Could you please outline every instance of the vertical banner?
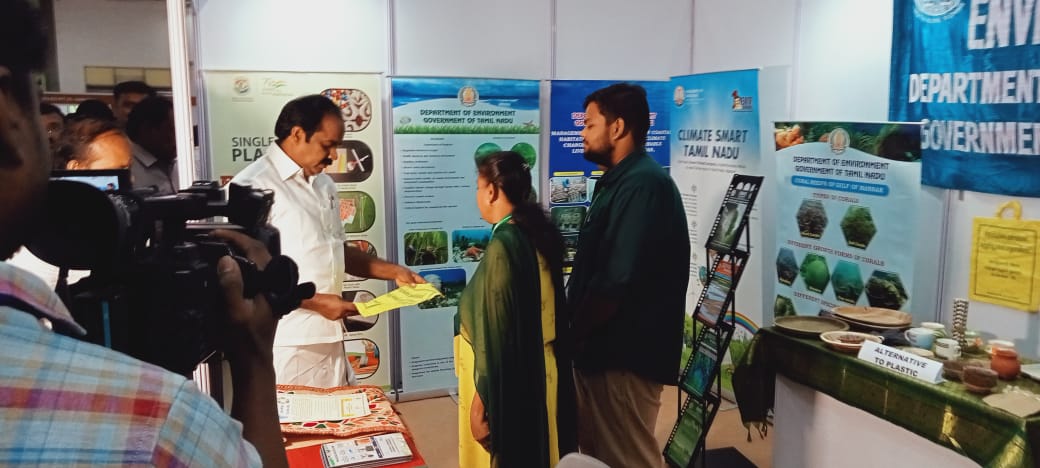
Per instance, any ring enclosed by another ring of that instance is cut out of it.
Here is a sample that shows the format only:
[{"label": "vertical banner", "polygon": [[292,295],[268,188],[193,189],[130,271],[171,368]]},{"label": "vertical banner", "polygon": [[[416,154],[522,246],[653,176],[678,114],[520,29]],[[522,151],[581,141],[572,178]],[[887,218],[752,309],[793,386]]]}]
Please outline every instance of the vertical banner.
[{"label": "vertical banner", "polygon": [[911,311],[915,258],[914,251],[920,191],[920,126],[916,124],[881,123],[801,123],[776,123],[775,131],[778,198],[776,223],[777,237],[775,316],[814,315],[840,305],[870,306]]},{"label": "vertical banner", "polygon": [[392,82],[394,166],[399,255],[402,263],[412,268],[443,292],[444,296],[400,311],[403,390],[409,392],[456,387],[453,353],[454,318],[461,293],[481,258],[491,235],[490,225],[482,219],[476,205],[476,160],[497,150],[513,150],[523,155],[531,167],[533,180],[538,180],[539,114],[539,82],[534,80],[506,80],[447,78],[393,78]]},{"label": "vertical banner", "polygon": [[[580,134],[584,127],[584,99],[596,90],[619,82],[596,80],[556,80],[551,82],[550,109],[550,127],[548,163],[550,217],[564,236],[566,249],[565,272],[569,272],[577,251],[577,238],[591,199],[595,183],[602,174],[596,165],[583,158],[583,142]],[[638,81],[629,83],[638,84],[645,88],[651,113],[646,145],[646,152],[666,169],[670,164],[668,118],[671,94],[667,81]]]},{"label": "vertical banner", "polygon": [[[214,176],[226,183],[239,171],[263,156],[265,149],[275,140],[274,126],[281,109],[290,99],[309,94],[322,94],[342,108],[345,131],[338,153],[340,157],[325,170],[337,184],[341,220],[350,246],[382,258],[387,256],[387,234],[388,218],[385,204],[383,134],[381,76],[373,74],[230,72],[204,72],[210,157]],[[382,314],[370,318],[350,317],[344,321],[348,332],[344,347],[360,383],[390,388],[390,321]],[[342,288],[345,300],[362,302],[387,292],[387,282],[347,276]]]},{"label": "vertical banner", "polygon": [[1038,86],[1040,55],[1040,4],[1032,0],[916,0],[894,2],[890,107],[890,119],[898,121],[925,121],[922,130],[922,183],[939,187],[1020,196],[1040,197],[1040,117],[1036,110],[1040,99]]},{"label": "vertical banner", "polygon": [[[671,172],[684,202],[690,232],[691,250],[691,274],[686,301],[689,314],[684,335],[683,364],[689,357],[699,324],[691,317],[708,277],[712,255],[707,254],[708,237],[734,174],[759,175],[761,142],[757,69],[673,77],[670,82],[670,138]],[[733,359],[742,355],[762,320],[761,300],[762,286],[760,279],[763,263],[769,261],[754,256],[761,237],[758,206],[752,208],[749,225],[751,251],[735,301],[735,332],[728,348]],[[721,376],[724,389],[731,389],[732,366],[725,363]],[[743,249],[744,239],[738,239],[737,247]]]}]

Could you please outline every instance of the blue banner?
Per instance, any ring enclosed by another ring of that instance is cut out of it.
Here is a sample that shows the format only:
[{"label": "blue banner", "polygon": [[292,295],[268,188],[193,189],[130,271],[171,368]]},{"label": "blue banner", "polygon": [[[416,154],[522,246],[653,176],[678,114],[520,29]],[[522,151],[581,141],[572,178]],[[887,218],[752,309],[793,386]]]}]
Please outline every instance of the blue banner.
[{"label": "blue banner", "polygon": [[[619,82],[595,80],[557,80],[551,82],[549,152],[549,203],[551,217],[563,234],[566,246],[565,271],[569,272],[570,266],[576,253],[577,237],[593,192],[594,184],[603,173],[594,164],[585,160],[581,132],[584,127],[584,99],[596,90]],[[635,81],[630,83],[638,84],[646,89],[650,113],[650,126],[645,147],[648,154],[665,168],[670,165],[668,115],[671,92],[667,81]]]},{"label": "blue banner", "polygon": [[[596,166],[583,158],[583,147],[580,133],[584,126],[584,100],[592,92],[618,82],[601,80],[553,80],[551,86],[549,156],[549,174],[560,172],[581,172],[587,176],[597,170]],[[651,124],[646,143],[647,153],[663,166],[668,167],[670,163],[669,148],[668,114],[671,92],[667,81],[631,81],[646,89],[648,102],[651,114]]]},{"label": "blue banner", "polygon": [[1040,68],[1035,68],[1040,61],[1040,6],[1036,1],[1009,0],[908,0],[894,2],[890,119],[904,121],[925,121],[922,130],[922,183],[941,187],[1020,196],[1040,196],[1040,122],[1036,106],[1040,101]]}]

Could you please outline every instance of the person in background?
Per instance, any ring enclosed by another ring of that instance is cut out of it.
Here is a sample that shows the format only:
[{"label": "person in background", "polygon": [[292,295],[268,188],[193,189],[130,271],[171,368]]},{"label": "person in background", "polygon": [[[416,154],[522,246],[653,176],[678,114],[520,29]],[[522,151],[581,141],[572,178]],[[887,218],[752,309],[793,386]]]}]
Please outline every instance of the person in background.
[{"label": "person in background", "polygon": [[176,166],[176,138],[172,102],[163,97],[156,96],[146,98],[137,104],[130,113],[126,127],[126,132],[132,143],[133,162],[131,168],[134,189],[154,187],[157,195],[167,195],[175,193],[179,188]]},{"label": "person in background", "polygon": [[[616,84],[593,92],[585,99],[586,117],[582,134],[585,159],[606,169],[596,185],[586,219],[580,230],[573,268],[568,285],[568,299],[572,308],[575,339],[575,379],[578,407],[579,444],[581,451],[615,467],[660,467],[663,461],[654,433],[663,385],[675,385],[680,362],[690,257],[689,237],[683,204],[672,178],[643,150],[649,126],[649,109],[644,88],[636,85]],[[640,351],[635,353],[619,343],[640,343]],[[644,249],[649,246],[668,255],[648,255]]]},{"label": "person in background", "polygon": [[574,392],[570,353],[569,322],[562,280],[563,238],[534,198],[530,169],[521,154],[506,151],[493,153],[477,161],[477,204],[481,218],[493,225],[491,238],[482,260],[462,294],[456,318],[455,348],[456,370],[459,380],[459,414],[460,466],[476,468],[483,466],[534,468],[555,466],[561,456],[577,449]]},{"label": "person in background", "polygon": [[67,120],[72,121],[87,118],[91,118],[113,122],[115,122],[115,117],[108,104],[100,100],[94,99],[87,99],[78,104],[75,111],[67,116]]},{"label": "person in background", "polygon": [[113,100],[112,111],[117,123],[121,128],[125,128],[130,113],[135,106],[146,98],[156,96],[157,94],[154,88],[143,82],[139,81],[126,81],[117,84],[113,89]]},{"label": "person in background", "polygon": [[[83,118],[70,121],[65,128],[54,152],[54,161],[51,168],[77,170],[127,169],[131,162],[130,143],[126,136],[111,121]],[[67,280],[59,282],[59,268],[42,261],[23,247],[10,259],[10,263],[32,273],[47,283],[51,289],[64,289],[66,285],[75,283],[90,274],[88,270],[69,270]]]},{"label": "person in background", "polygon": [[[231,366],[234,400],[231,417],[185,378],[109,349],[72,338],[84,332],[60,301],[39,279],[4,261],[0,261],[0,368],[5,376],[0,381],[0,449],[0,466],[287,466],[278,421],[270,347],[277,325],[263,295],[249,301],[242,298],[243,284],[237,263],[229,257],[221,258],[216,269],[227,310],[227,331],[223,335]],[[0,259],[4,260],[34,235],[46,197],[51,163],[39,117],[37,96],[30,71],[41,67],[47,46],[38,11],[23,0],[0,1],[0,188]],[[271,258],[261,243],[236,233],[226,232],[220,235],[241,248],[262,269]]]},{"label": "person in background", "polygon": [[344,125],[339,107],[322,95],[308,95],[291,100],[282,109],[275,124],[276,141],[269,146],[264,155],[237,174],[230,182],[255,188],[272,190],[275,195],[269,222],[281,232],[282,253],[298,263],[300,282],[314,282],[317,292],[313,298],[303,301],[301,307],[281,318],[274,344],[274,360],[278,383],[319,387],[331,387],[356,384],[356,378],[346,356],[343,341],[345,316],[358,315],[356,305],[341,298],[345,273],[366,278],[393,280],[400,286],[424,282],[422,278],[407,268],[371,256],[347,243],[341,220],[336,185],[324,169],[334,162],[344,133]]},{"label": "person in background", "polygon": [[72,170],[130,169],[132,157],[130,142],[125,133],[109,121],[90,118],[84,118],[69,122],[60,140],[57,152],[58,156],[66,161],[65,169]]},{"label": "person in background", "polygon": [[64,128],[65,119],[64,115],[59,108],[51,104],[45,103],[40,103],[40,116],[43,127],[47,135],[50,150],[52,155],[57,146],[57,142],[61,135]]}]

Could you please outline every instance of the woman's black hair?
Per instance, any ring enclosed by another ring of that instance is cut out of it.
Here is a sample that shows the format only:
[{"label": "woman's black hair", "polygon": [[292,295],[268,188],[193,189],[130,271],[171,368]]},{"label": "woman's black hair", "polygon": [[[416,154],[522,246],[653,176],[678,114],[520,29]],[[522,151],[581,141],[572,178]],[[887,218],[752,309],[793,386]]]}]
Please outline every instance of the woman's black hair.
[{"label": "woman's black hair", "polygon": [[97,99],[88,99],[81,102],[77,107],[75,112],[69,114],[68,121],[74,121],[88,119],[96,119],[114,122],[115,117],[109,105]]},{"label": "woman's black hair", "polygon": [[529,165],[519,153],[511,151],[500,151],[478,158],[477,163],[478,173],[489,183],[494,185],[514,206],[512,219],[526,237],[532,241],[535,247],[544,257],[553,271],[559,271],[562,267],[564,255],[564,246],[563,239],[559,231],[538,203],[534,193]]}]

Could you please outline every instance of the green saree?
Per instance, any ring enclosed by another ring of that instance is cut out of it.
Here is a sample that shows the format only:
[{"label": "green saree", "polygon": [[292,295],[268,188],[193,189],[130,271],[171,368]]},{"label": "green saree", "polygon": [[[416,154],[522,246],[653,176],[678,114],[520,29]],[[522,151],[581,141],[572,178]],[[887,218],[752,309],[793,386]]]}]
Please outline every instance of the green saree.
[{"label": "green saree", "polygon": [[[574,394],[570,353],[565,344],[569,342],[569,318],[566,314],[561,271],[544,270],[551,278],[552,291],[543,298],[537,252],[515,224],[501,224],[495,230],[484,257],[461,296],[455,331],[473,348],[476,390],[485,406],[491,435],[492,466],[532,468],[551,466],[551,451],[561,456],[576,449]],[[556,420],[551,422],[547,413],[547,383],[542,324],[543,301],[556,310],[554,340],[551,345],[556,358]],[[550,450],[551,426],[555,428],[559,450]]]}]

